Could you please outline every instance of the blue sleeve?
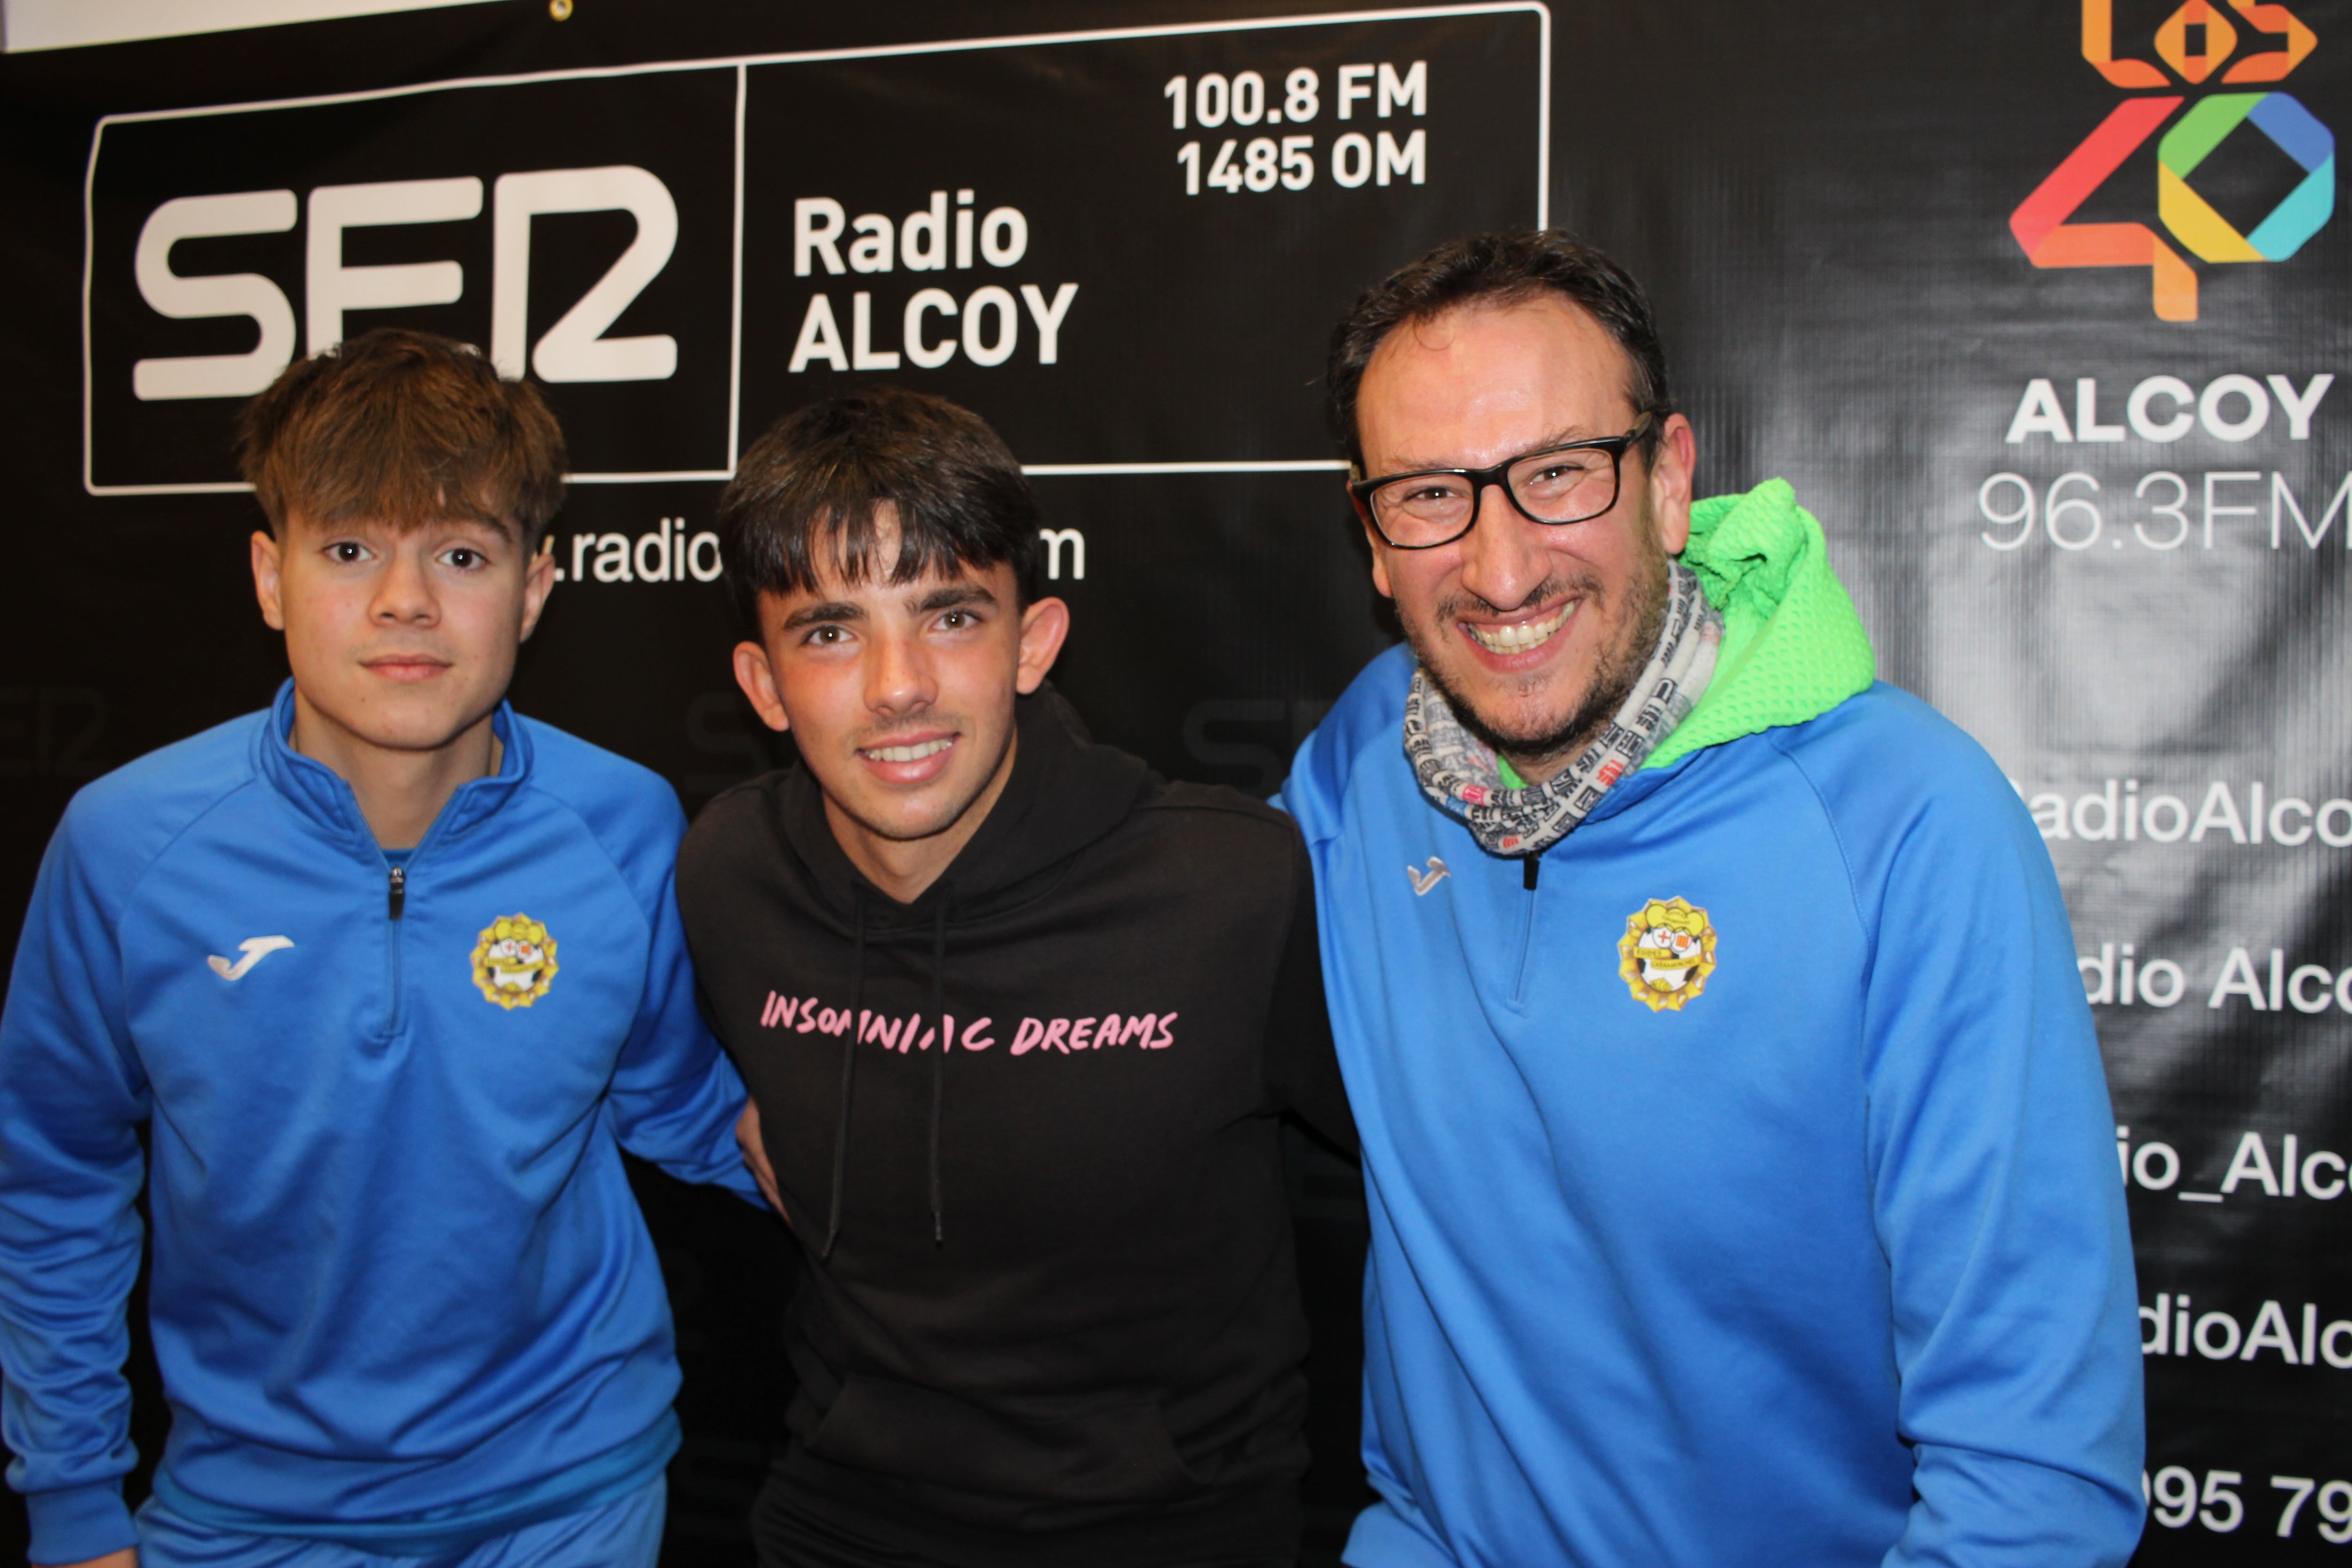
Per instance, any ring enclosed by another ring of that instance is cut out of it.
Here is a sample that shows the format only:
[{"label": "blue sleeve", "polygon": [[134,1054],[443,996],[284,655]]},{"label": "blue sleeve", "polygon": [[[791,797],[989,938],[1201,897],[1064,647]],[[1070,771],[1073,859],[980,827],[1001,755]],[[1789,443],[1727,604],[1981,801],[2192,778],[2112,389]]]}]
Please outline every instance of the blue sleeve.
[{"label": "blue sleeve", "polygon": [[622,1147],[688,1182],[723,1184],[755,1205],[765,1206],[734,1139],[734,1127],[746,1101],[746,1089],[699,1013],[693,973],[676,900],[673,837],[671,868],[663,875],[651,911],[653,936],[646,987],[636,1019],[619,1061],[610,1096],[610,1113]]},{"label": "blue sleeve", "polygon": [[136,1128],[150,1111],[147,1081],[129,1042],[115,931],[119,922],[75,839],[98,840],[71,811],[45,855],[15,960],[5,1013],[0,1013],[0,1429],[14,1455],[6,1479],[26,1500],[33,1563],[74,1563],[136,1544],[121,1482],[136,1460],[129,1435],[131,1393],[121,1370],[128,1350],[127,1301],[140,1266],[143,1228],[134,1205],[145,1173]]},{"label": "blue sleeve", "polygon": [[2124,1199],[2114,1164],[2112,1114],[2066,910],[2045,848],[1990,761],[1978,752],[1872,839],[1882,864],[1854,867],[1858,888],[1876,888],[1875,942],[1864,1000],[1868,1154],[1878,1236],[1891,1267],[1901,1436],[1914,1448],[1916,1500],[1886,1567],[2124,1564],[2141,1534],[2144,1423],[2136,1282]]},{"label": "blue sleeve", "polygon": [[1402,755],[1402,715],[1417,665],[1409,645],[1399,642],[1375,657],[1356,675],[1336,703],[1296,751],[1289,773],[1269,804],[1295,817],[1310,846],[1338,836],[1353,770],[1367,757]]}]

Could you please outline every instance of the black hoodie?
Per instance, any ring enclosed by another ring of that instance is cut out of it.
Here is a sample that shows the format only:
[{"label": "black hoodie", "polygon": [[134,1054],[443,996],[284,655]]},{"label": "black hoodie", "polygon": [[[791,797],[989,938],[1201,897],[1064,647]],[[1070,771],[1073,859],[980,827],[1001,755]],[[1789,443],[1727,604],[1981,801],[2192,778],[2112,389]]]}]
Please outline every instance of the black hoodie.
[{"label": "black hoodie", "polygon": [[896,903],[858,873],[835,840],[814,777],[794,766],[719,795],[697,821],[681,851],[677,891],[709,1015],[748,1082],[805,1270],[786,1326],[799,1386],[777,1479],[796,1509],[862,1537],[951,1564],[1158,1563],[1296,1552],[1306,1343],[1276,1126],[1286,1109],[1337,1142],[1354,1143],[1324,1010],[1309,868],[1290,819],[1231,790],[1164,783],[1135,758],[1096,743],[1051,689],[1017,702],[1015,766],[992,812],[943,875],[911,904]]}]

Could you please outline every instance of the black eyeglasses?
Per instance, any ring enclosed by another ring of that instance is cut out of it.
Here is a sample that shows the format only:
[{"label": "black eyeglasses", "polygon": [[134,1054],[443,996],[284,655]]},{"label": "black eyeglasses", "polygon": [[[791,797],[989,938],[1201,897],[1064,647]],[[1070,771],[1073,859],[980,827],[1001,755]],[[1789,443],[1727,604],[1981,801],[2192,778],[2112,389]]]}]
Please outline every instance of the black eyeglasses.
[{"label": "black eyeglasses", "polygon": [[1434,548],[1459,540],[1475,525],[1480,493],[1488,486],[1500,486],[1517,512],[1538,524],[1559,526],[1587,521],[1609,511],[1618,499],[1622,457],[1653,425],[1655,416],[1644,413],[1631,430],[1621,436],[1567,443],[1515,457],[1486,468],[1434,468],[1354,480],[1347,487],[1360,511],[1391,548],[1412,550]]}]

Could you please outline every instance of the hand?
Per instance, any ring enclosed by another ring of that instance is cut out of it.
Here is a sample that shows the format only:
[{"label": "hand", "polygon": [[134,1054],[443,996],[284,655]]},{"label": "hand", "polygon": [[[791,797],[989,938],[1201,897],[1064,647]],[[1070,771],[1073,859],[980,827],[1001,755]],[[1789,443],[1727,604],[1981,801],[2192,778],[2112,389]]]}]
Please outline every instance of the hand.
[{"label": "hand", "polygon": [[126,1548],[100,1557],[77,1563],[57,1565],[57,1568],[139,1568],[139,1558],[135,1549]]},{"label": "hand", "polygon": [[[790,1226],[790,1218],[781,1199],[772,1170],[766,1154],[761,1137],[760,1116],[756,1101],[748,1100],[736,1124],[735,1135],[745,1162],[762,1194],[772,1208]],[[103,1568],[115,1568],[114,1564],[108,1563]]]}]

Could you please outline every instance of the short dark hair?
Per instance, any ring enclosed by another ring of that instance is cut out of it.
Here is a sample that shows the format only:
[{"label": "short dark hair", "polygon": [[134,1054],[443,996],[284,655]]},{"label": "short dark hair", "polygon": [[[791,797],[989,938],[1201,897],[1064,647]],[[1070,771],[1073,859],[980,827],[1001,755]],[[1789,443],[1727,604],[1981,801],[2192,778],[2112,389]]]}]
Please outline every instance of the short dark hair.
[{"label": "short dark hair", "polygon": [[744,453],[717,507],[718,527],[727,592],[744,629],[758,636],[760,595],[814,590],[822,556],[845,582],[864,583],[877,574],[876,510],[884,501],[894,503],[898,523],[898,549],[885,580],[906,584],[935,572],[1011,563],[1024,607],[1037,596],[1042,568],[1038,510],[1030,485],[1008,447],[980,416],[944,398],[883,384],[851,392],[806,406],[778,421]]},{"label": "short dark hair", "polygon": [[451,339],[387,327],[366,332],[290,365],[241,412],[239,464],[274,531],[282,537],[290,512],[326,522],[369,517],[405,529],[452,517],[472,517],[510,529],[526,550],[534,549],[562,501],[567,455],[560,426],[537,390],[528,383],[505,380],[477,350]]},{"label": "short dark hair", "polygon": [[1382,341],[1398,326],[1429,321],[1454,308],[1479,302],[1511,305],[1548,293],[1559,295],[1594,318],[1625,353],[1631,364],[1627,393],[1637,413],[1654,416],[1641,443],[1645,458],[1653,456],[1665,419],[1674,411],[1662,345],[1646,295],[1637,280],[1612,258],[1559,229],[1524,229],[1475,234],[1442,244],[1362,293],[1332,333],[1327,370],[1328,409],[1333,429],[1350,460],[1360,468],[1364,458],[1355,415],[1363,372]]}]

